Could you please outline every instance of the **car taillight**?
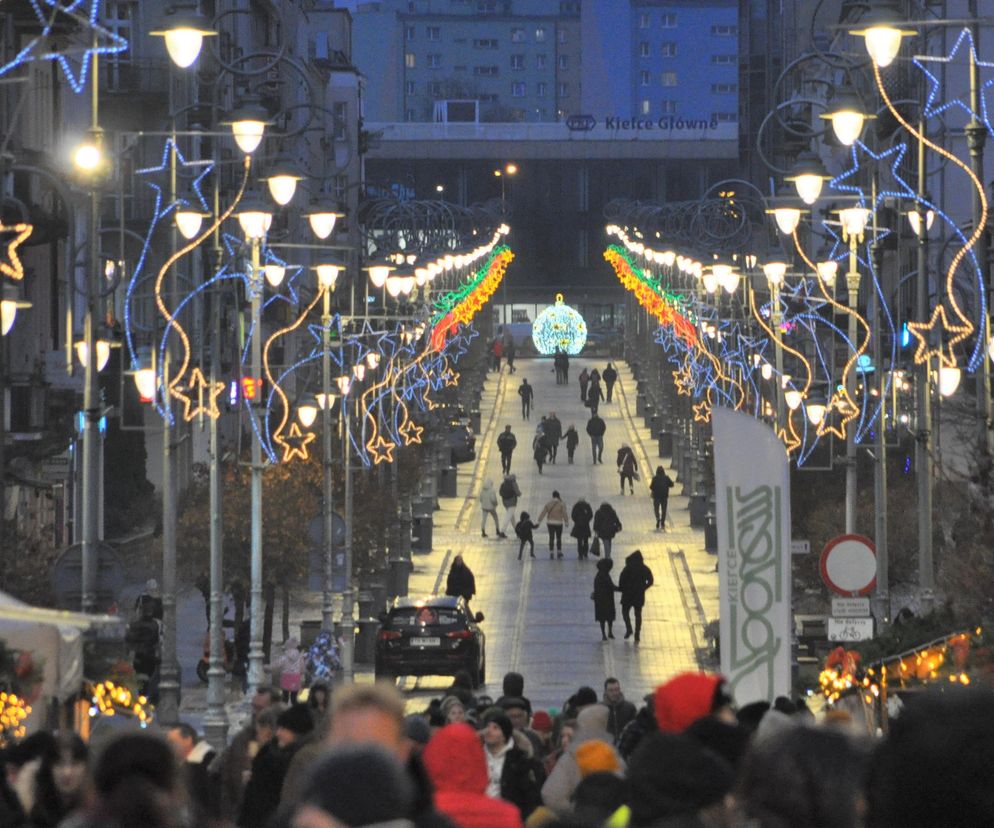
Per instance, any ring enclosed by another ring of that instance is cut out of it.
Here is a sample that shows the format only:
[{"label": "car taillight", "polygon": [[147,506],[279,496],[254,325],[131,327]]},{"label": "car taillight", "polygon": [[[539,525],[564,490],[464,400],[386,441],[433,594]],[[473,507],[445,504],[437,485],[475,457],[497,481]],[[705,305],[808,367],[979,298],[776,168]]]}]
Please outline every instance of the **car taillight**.
[{"label": "car taillight", "polygon": [[472,638],[474,635],[474,633],[468,630],[463,630],[459,631],[455,631],[447,633],[445,637],[456,639],[461,639]]},{"label": "car taillight", "polygon": [[377,635],[377,640],[381,641],[392,640],[400,638],[402,634],[400,632],[391,630],[381,630]]}]

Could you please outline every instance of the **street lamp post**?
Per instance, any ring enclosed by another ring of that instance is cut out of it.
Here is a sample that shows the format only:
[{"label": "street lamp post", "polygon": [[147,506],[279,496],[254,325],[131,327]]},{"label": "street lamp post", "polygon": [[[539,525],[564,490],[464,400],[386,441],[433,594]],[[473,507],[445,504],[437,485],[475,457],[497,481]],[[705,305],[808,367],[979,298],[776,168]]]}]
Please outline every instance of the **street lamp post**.
[{"label": "street lamp post", "polygon": [[324,567],[324,589],[322,599],[322,629],[331,632],[334,628],[334,611],[333,604],[334,582],[333,577],[334,567],[333,454],[331,370],[330,348],[331,344],[331,290],[325,290],[323,294],[322,317],[322,397],[319,401],[323,426],[322,445],[323,492],[322,512]]}]

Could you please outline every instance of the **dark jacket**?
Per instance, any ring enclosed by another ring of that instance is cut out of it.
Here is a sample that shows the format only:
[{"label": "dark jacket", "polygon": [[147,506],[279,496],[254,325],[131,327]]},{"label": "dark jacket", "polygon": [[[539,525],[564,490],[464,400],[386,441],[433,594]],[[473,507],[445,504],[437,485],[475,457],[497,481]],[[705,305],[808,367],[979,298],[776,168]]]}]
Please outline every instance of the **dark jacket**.
[{"label": "dark jacket", "polygon": [[618,375],[616,370],[611,365],[603,371],[602,377],[607,387],[613,386],[617,380]]},{"label": "dark jacket", "polygon": [[578,434],[573,426],[570,426],[567,430],[564,436],[566,443],[567,451],[574,451],[579,441]]},{"label": "dark jacket", "polygon": [[617,739],[617,748],[622,757],[627,761],[631,756],[642,740],[647,734],[658,731],[658,727],[651,708],[648,704],[639,709],[635,716],[622,730]]},{"label": "dark jacket", "polygon": [[600,372],[596,368],[591,371],[589,375],[589,379],[591,383],[599,383],[601,378]]},{"label": "dark jacket", "polygon": [[501,484],[498,492],[505,507],[517,506],[517,498],[521,496],[521,492],[516,482],[516,478],[506,478]]},{"label": "dark jacket", "polygon": [[545,422],[545,436],[551,445],[558,443],[562,436],[562,423],[558,418],[549,416]]},{"label": "dark jacket", "polygon": [[604,399],[604,393],[599,381],[595,382],[592,380],[589,385],[586,396],[587,403],[589,404],[595,401],[599,402]]},{"label": "dark jacket", "polygon": [[533,541],[533,530],[539,528],[539,524],[533,522],[527,517],[523,517],[515,526],[515,534],[520,540],[527,541]]},{"label": "dark jacket", "polygon": [[522,383],[518,389],[518,394],[524,399],[530,399],[534,397],[533,386]]},{"label": "dark jacket", "polygon": [[283,783],[290,764],[297,750],[302,746],[302,742],[293,742],[282,749],[274,739],[262,747],[252,762],[250,778],[246,786],[237,823],[240,828],[265,828],[277,810],[280,800]]},{"label": "dark jacket", "polygon": [[614,704],[609,703],[605,697],[601,703],[608,707],[609,711],[607,729],[615,738],[616,745],[618,742],[618,738],[628,723],[632,721],[636,716],[636,709],[633,703],[623,698]]},{"label": "dark jacket", "polygon": [[588,420],[586,427],[586,433],[592,437],[603,437],[606,430],[606,425],[603,419],[596,415]]},{"label": "dark jacket", "polygon": [[499,450],[501,454],[511,454],[515,448],[517,444],[516,438],[513,433],[504,431],[500,434],[496,441]]},{"label": "dark jacket", "polygon": [[622,594],[621,601],[623,606],[642,607],[644,603],[646,590],[653,585],[653,576],[651,570],[644,564],[641,552],[637,550],[626,557],[624,567],[619,576],[619,587]]},{"label": "dark jacket", "polygon": [[465,563],[459,564],[454,563],[450,569],[447,577],[446,586],[446,595],[455,597],[462,596],[468,602],[475,593],[475,578],[473,573]]},{"label": "dark jacket", "polygon": [[542,764],[525,753],[520,747],[514,746],[506,754],[501,775],[501,798],[517,806],[522,816],[525,820],[542,802],[541,789],[546,777]]},{"label": "dark jacket", "polygon": [[589,382],[590,378],[589,373],[585,367],[578,376],[578,380],[581,387],[585,389]]},{"label": "dark jacket", "polygon": [[536,440],[533,452],[533,458],[540,463],[544,463],[548,458],[550,450],[545,438],[544,436]]},{"label": "dark jacket", "polygon": [[664,472],[657,472],[653,477],[649,487],[654,499],[659,500],[664,500],[668,499],[669,491],[674,485],[674,481]]},{"label": "dark jacket", "polygon": [[601,539],[612,540],[622,528],[622,524],[615,511],[609,504],[605,503],[600,506],[594,516],[593,527],[594,531]]},{"label": "dark jacket", "polygon": [[581,499],[572,508],[570,516],[573,523],[573,528],[570,534],[576,538],[589,538],[591,535],[590,523],[593,518],[593,510],[589,503]]},{"label": "dark jacket", "polygon": [[635,456],[633,451],[629,446],[624,446],[617,451],[616,464],[623,474],[632,474],[636,472],[638,468]]},{"label": "dark jacket", "polygon": [[610,575],[610,571],[613,562],[609,559],[602,559],[597,562],[597,572],[595,576],[592,596],[594,603],[595,621],[600,622],[614,621],[616,617],[615,596],[617,589]]}]

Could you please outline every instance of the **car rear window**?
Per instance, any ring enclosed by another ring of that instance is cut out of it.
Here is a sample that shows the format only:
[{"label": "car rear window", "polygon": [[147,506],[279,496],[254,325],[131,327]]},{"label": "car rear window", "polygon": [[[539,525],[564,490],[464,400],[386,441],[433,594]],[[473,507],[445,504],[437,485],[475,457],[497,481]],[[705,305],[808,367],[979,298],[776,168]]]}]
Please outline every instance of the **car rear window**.
[{"label": "car rear window", "polygon": [[433,607],[413,607],[394,610],[390,620],[391,625],[398,628],[418,626],[450,626],[464,623],[464,617],[456,610],[451,608]]}]

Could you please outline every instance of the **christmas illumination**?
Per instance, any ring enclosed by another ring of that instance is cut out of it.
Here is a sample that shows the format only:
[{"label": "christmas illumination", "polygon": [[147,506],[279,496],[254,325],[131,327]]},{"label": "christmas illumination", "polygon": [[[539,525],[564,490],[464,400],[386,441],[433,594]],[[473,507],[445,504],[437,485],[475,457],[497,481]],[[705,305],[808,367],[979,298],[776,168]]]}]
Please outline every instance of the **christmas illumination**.
[{"label": "christmas illumination", "polygon": [[571,356],[578,355],[587,341],[587,328],[582,316],[572,308],[564,304],[562,294],[557,294],[555,304],[541,312],[533,324],[532,331],[532,338],[538,352],[543,355],[551,355],[561,351]]}]

